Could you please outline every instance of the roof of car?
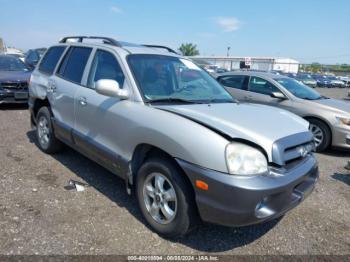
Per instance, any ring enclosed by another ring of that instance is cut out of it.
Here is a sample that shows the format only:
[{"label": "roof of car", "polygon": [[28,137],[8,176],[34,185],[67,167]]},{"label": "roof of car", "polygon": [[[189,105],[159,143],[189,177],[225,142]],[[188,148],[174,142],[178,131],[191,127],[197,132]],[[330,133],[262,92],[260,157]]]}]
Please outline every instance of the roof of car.
[{"label": "roof of car", "polygon": [[288,76],[277,74],[276,74],[264,71],[245,70],[239,70],[241,71],[233,71],[225,73],[219,74],[218,77],[222,76],[237,75],[242,75],[255,76],[265,78],[274,78],[272,79],[281,78],[285,78]]}]

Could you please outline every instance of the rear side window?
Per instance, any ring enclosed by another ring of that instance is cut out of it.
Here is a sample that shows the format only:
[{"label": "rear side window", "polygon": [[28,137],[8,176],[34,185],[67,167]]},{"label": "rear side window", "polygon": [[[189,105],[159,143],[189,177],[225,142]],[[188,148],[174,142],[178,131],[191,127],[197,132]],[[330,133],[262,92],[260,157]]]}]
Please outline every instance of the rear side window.
[{"label": "rear side window", "polygon": [[235,75],[233,76],[229,76],[221,77],[219,80],[220,83],[225,86],[228,87],[239,89],[245,89],[245,84],[246,76],[243,76]]},{"label": "rear side window", "polygon": [[92,49],[93,48],[79,47],[71,47],[67,53],[63,61],[62,62],[58,71],[58,75],[67,80],[80,84],[82,79],[83,74]]},{"label": "rear side window", "polygon": [[46,53],[41,62],[39,66],[39,71],[40,71],[47,74],[52,74],[56,66],[56,65],[64,51],[66,47],[64,46],[54,46],[56,47],[51,47]]}]

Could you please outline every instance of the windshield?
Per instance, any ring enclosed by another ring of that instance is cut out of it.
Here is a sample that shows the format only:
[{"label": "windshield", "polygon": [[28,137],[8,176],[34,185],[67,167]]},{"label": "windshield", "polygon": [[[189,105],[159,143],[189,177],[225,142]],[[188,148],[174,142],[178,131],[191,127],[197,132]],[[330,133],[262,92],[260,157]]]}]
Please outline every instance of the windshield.
[{"label": "windshield", "polygon": [[180,58],[158,55],[135,54],[127,56],[130,67],[134,74],[143,95],[148,102],[158,102],[162,101],[167,102],[182,102],[205,103],[216,103],[233,102],[233,98],[228,93],[218,82],[207,73],[189,60]]},{"label": "windshield", "polygon": [[24,63],[18,58],[13,56],[0,56],[0,71],[28,71],[28,69]]},{"label": "windshield", "polygon": [[289,91],[291,93],[297,97],[302,99],[313,100],[321,99],[322,97],[319,93],[315,91],[311,88],[293,79],[289,78],[276,78],[278,79],[273,79],[276,81]]}]

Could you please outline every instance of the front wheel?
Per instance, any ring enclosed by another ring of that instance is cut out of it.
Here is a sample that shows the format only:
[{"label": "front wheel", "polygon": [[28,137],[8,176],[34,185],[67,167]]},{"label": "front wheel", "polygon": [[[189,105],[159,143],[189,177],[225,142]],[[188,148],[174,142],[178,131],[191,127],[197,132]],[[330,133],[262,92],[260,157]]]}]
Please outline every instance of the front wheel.
[{"label": "front wheel", "polygon": [[316,151],[319,152],[324,151],[329,146],[331,139],[331,134],[329,129],[327,125],[321,121],[316,119],[311,119],[309,120],[310,124],[309,129],[312,133],[314,137],[314,141],[316,146]]},{"label": "front wheel", "polygon": [[142,165],[137,174],[136,183],[136,190],[139,206],[144,217],[153,230],[159,234],[168,237],[175,237],[185,235],[188,231],[194,227],[196,220],[196,207],[191,187],[188,181],[183,177],[184,175],[179,169],[171,160],[164,158],[151,158]]}]

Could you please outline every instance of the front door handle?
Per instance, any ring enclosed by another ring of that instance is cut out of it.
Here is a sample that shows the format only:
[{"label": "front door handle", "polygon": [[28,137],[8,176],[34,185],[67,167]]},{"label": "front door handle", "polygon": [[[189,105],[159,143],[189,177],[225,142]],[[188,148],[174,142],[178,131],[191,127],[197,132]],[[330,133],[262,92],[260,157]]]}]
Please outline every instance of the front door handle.
[{"label": "front door handle", "polygon": [[79,99],[79,104],[82,106],[86,106],[87,105],[87,101],[85,97],[79,97],[78,101]]}]

